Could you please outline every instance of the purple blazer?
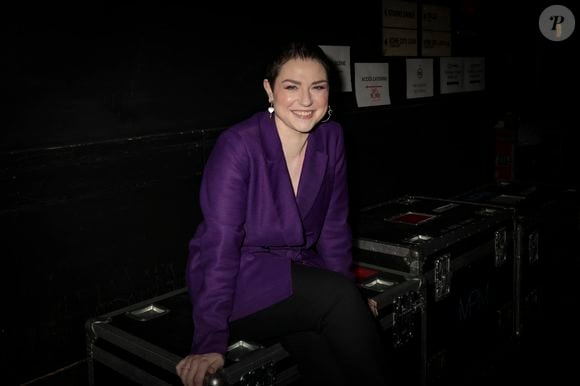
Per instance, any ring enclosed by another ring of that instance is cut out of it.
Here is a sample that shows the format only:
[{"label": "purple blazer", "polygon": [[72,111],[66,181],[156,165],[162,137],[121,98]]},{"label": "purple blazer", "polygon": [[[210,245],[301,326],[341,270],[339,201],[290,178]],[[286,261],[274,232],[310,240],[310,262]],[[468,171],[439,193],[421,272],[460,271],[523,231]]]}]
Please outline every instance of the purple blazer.
[{"label": "purple blazer", "polygon": [[310,133],[297,194],[294,193],[274,121],[267,113],[261,112],[221,133],[204,168],[200,194],[200,203],[204,220],[199,226],[189,245],[190,252],[187,268],[187,283],[193,306],[194,332],[192,353],[225,352],[229,336],[228,321],[241,318],[289,297],[292,293],[291,274],[291,261],[325,268],[343,273],[351,278],[351,235],[348,223],[348,199],[344,145],[342,127],[336,122],[321,123]]}]

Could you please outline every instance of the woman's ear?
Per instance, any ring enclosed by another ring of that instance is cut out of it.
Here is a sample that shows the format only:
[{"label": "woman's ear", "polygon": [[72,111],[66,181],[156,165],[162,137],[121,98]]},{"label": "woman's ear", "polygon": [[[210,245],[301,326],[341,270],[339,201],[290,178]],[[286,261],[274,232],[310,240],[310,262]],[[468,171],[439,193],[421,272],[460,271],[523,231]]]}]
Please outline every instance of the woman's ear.
[{"label": "woman's ear", "polygon": [[268,98],[269,101],[272,102],[274,98],[273,97],[273,91],[269,82],[268,79],[264,79],[263,82],[263,86],[265,91],[266,91]]}]

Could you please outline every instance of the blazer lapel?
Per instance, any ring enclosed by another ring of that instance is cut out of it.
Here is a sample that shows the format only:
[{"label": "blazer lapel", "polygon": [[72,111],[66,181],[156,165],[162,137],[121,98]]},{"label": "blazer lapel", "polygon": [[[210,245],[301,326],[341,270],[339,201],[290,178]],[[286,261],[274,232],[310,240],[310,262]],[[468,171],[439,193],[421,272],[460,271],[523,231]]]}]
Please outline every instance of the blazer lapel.
[{"label": "blazer lapel", "polygon": [[298,189],[297,199],[298,205],[302,218],[305,218],[312,207],[321,187],[327,168],[328,155],[320,148],[319,137],[316,130],[309,135],[309,141],[306,153]]},{"label": "blazer lapel", "polygon": [[302,245],[304,242],[304,236],[302,222],[288,172],[285,160],[283,156],[282,147],[275,125],[274,120],[269,118],[267,114],[264,114],[260,121],[260,129],[262,144],[266,158],[268,183],[271,189],[273,201],[275,205],[279,217],[284,239],[288,245]]}]

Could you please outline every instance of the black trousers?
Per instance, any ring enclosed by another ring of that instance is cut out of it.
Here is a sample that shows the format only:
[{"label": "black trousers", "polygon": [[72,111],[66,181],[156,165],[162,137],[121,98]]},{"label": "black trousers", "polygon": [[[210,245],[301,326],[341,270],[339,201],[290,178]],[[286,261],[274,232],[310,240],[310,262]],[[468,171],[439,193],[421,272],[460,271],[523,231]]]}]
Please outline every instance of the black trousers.
[{"label": "black trousers", "polygon": [[263,343],[278,339],[296,361],[305,385],[348,385],[365,386],[386,385],[389,372],[389,367],[379,333],[379,328],[359,290],[349,279],[340,274],[323,269],[296,264],[292,264],[293,296],[256,313],[230,323],[230,332],[232,339],[245,339]]}]

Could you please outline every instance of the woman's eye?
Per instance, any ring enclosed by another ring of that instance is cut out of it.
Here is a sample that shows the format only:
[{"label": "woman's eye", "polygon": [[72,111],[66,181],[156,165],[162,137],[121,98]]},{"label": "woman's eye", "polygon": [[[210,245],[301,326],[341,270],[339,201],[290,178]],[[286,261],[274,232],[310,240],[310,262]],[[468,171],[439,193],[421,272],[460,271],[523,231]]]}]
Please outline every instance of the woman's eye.
[{"label": "woman's eye", "polygon": [[293,85],[289,85],[285,86],[285,89],[288,90],[293,90],[297,89],[297,86]]}]

